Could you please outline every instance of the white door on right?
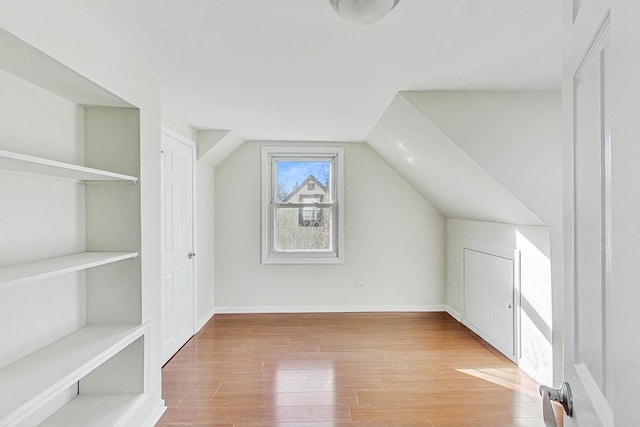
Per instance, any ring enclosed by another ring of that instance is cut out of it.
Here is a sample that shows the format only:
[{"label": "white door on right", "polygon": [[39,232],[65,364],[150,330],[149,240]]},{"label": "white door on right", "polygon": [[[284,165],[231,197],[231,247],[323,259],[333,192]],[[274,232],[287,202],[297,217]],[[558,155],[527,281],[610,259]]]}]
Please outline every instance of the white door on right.
[{"label": "white door on right", "polygon": [[564,327],[564,378],[570,384],[573,397],[573,417],[565,417],[565,426],[613,426],[612,389],[611,338],[611,153],[607,103],[607,61],[610,22],[607,2],[598,0],[582,1],[571,1],[567,36],[565,58],[564,90],[571,108],[566,117],[572,138],[567,142],[565,200],[566,215],[570,220],[566,225]]}]

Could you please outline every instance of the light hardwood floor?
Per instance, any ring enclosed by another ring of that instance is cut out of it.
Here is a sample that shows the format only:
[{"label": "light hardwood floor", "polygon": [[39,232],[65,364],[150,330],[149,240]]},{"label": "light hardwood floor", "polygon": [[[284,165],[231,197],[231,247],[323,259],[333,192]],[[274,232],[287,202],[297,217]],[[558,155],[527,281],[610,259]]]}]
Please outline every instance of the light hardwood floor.
[{"label": "light hardwood floor", "polygon": [[157,426],[192,425],[221,426],[444,426],[543,427],[538,385],[508,360],[446,313],[328,313],[324,314],[263,314],[217,315],[163,367],[163,392],[168,408]]}]

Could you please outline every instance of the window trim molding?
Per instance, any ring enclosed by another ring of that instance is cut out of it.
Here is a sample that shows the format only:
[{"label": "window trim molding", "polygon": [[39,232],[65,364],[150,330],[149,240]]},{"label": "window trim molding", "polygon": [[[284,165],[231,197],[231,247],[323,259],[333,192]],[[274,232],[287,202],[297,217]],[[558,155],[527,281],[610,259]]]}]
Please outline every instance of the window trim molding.
[{"label": "window trim molding", "polygon": [[[261,150],[262,173],[261,194],[261,264],[344,264],[344,148],[339,146],[263,146]],[[294,252],[290,253],[276,252],[272,250],[272,213],[271,198],[274,191],[272,179],[272,158],[287,155],[304,157],[313,156],[330,156],[335,157],[334,183],[335,199],[335,206],[334,213],[337,217],[336,228],[333,235],[335,251],[328,253],[316,253]]]}]

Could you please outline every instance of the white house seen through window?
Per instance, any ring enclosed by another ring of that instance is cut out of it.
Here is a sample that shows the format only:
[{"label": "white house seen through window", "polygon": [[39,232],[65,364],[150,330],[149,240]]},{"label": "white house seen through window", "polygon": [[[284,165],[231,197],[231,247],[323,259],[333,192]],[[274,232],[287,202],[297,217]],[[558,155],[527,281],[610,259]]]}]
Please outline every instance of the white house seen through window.
[{"label": "white house seen through window", "polygon": [[341,223],[342,149],[334,147],[276,148],[264,147],[263,152],[263,263],[324,263],[341,261]]}]

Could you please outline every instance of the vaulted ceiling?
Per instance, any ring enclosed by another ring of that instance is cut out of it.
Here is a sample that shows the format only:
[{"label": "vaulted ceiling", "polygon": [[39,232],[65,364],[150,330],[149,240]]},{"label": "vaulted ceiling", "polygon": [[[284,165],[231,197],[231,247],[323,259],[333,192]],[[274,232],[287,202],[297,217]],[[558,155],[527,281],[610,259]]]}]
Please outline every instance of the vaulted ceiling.
[{"label": "vaulted ceiling", "polygon": [[399,91],[446,89],[550,89],[559,87],[561,70],[561,2],[557,0],[403,0],[385,19],[367,26],[355,26],[341,19],[326,0],[70,0],[100,27],[120,42],[159,76],[163,91],[163,107],[198,129],[226,129],[238,138],[258,140],[300,140],[363,141]]},{"label": "vaulted ceiling", "polygon": [[[473,135],[489,120],[497,126],[492,139],[517,157],[520,142],[535,148],[538,141],[523,141],[519,134],[531,134],[527,124],[516,134],[502,131],[501,118],[478,114],[489,106],[493,114],[509,114],[510,99],[491,94],[488,99],[456,96],[472,91],[522,91],[559,89],[561,78],[561,36],[562,2],[555,0],[401,0],[397,7],[379,22],[361,27],[343,20],[326,0],[68,0],[99,27],[141,60],[160,78],[163,109],[198,130],[198,157],[207,163],[217,165],[246,140],[366,142],[447,217],[522,224],[542,225],[549,215],[539,196],[558,186],[538,177],[536,168],[530,171],[528,180],[508,162],[483,159]],[[522,122],[528,124],[530,111],[526,104],[517,104]],[[415,95],[445,90],[453,95]],[[461,119],[468,124],[457,131]],[[446,102],[444,115],[437,110]]]}]

